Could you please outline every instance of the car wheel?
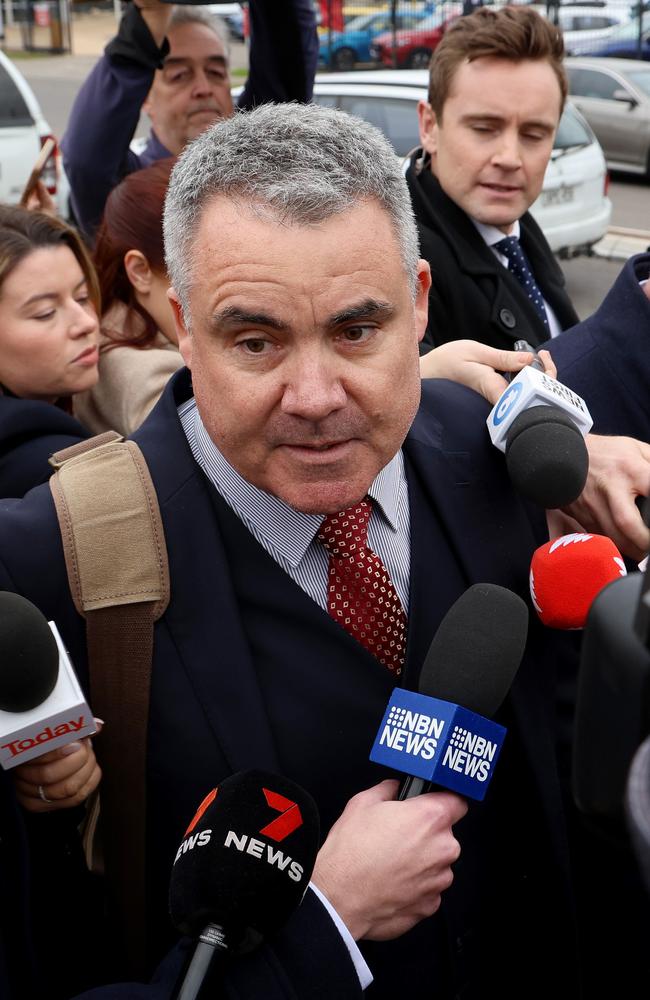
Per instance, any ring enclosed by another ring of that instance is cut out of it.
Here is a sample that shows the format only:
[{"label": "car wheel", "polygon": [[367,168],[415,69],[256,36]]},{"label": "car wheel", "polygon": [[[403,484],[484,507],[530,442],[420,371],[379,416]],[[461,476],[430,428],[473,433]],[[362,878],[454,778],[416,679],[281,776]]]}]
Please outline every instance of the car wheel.
[{"label": "car wheel", "polygon": [[432,50],[425,48],[414,49],[407,62],[408,68],[417,69],[428,69],[432,55]]},{"label": "car wheel", "polygon": [[348,71],[354,68],[354,66],[357,60],[355,51],[347,46],[334,52],[332,59],[332,68],[338,71]]}]

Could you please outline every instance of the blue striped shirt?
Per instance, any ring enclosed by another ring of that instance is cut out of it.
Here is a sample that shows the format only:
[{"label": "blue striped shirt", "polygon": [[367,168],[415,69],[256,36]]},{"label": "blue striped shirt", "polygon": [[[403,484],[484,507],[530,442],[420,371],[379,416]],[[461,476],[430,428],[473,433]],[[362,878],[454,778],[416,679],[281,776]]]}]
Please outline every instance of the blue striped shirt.
[{"label": "blue striped shirt", "polygon": [[[307,514],[297,511],[278,498],[249,483],[230,465],[210,437],[202,421],[193,397],[178,408],[179,416],[193,456],[210,481],[258,542],[287,573],[318,605],[327,610],[328,553],[316,537],[324,515]],[[381,558],[389,573],[407,615],[409,606],[410,524],[408,493],[402,450],[379,472],[368,491],[373,502],[368,531],[368,545]]]}]

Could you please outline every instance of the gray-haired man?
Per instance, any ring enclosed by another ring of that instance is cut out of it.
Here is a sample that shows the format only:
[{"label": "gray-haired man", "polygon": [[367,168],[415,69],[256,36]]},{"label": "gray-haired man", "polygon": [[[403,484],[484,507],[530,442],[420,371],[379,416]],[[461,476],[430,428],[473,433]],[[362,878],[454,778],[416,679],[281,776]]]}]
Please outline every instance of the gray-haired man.
[{"label": "gray-haired man", "polygon": [[[414,686],[437,625],[453,602],[473,582],[490,581],[525,590],[530,554],[545,536],[542,511],[535,520],[511,493],[500,456],[486,442],[483,399],[447,381],[420,386],[417,345],[425,330],[430,268],[420,259],[405,180],[386,141],[370,126],[330,109],[286,105],[264,107],[219,123],[186,148],[173,173],[165,213],[167,264],[181,352],[189,369],[178,374],[136,437],[147,459],[159,498],[168,549],[172,589],[170,607],[156,627],[148,737],[148,811],[152,960],[171,940],[164,916],[170,861],[198,800],[226,774],[253,765],[285,773],[310,790],[320,810],[324,839],[308,895],[285,931],[227,973],[226,995],[255,998],[356,998],[374,977],[368,996],[432,998],[551,995],[561,977],[570,995],[575,971],[567,857],[551,733],[551,658],[557,659],[560,641],[541,632],[530,645],[502,719],[511,729],[488,801],[454,829],[467,810],[463,799],[444,791],[395,802],[397,784],[367,757],[392,687]],[[59,624],[76,664],[84,664],[83,624],[71,607],[54,532],[50,494],[45,490],[2,505],[0,587],[22,590]],[[341,611],[337,575],[350,587],[374,587],[371,565],[381,574],[393,610],[386,627],[372,598],[355,598],[356,634]],[[331,527],[349,521],[364,568],[334,550]]]}]

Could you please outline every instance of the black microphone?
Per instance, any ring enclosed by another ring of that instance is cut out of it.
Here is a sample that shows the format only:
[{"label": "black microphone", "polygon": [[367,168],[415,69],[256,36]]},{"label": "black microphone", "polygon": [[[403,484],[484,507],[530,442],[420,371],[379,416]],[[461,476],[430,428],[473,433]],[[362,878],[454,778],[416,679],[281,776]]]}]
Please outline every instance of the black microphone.
[{"label": "black microphone", "polygon": [[526,367],[514,377],[489,414],[487,424],[492,443],[505,454],[509,475],[517,491],[539,505],[551,510],[573,502],[583,491],[587,478],[589,462],[584,436],[591,429],[592,421],[584,400],[566,386],[532,365]]},{"label": "black microphone", "polygon": [[177,852],[171,874],[169,900],[171,919],[180,932],[199,939],[177,995],[178,1000],[195,1000],[216,954],[224,960],[251,950],[259,945],[265,936],[282,926],[301,902],[310,880],[319,846],[320,823],[316,803],[305,790],[285,777],[260,770],[249,770],[231,775],[205,797],[188,827]]},{"label": "black microphone", "polygon": [[515,418],[507,434],[505,454],[506,464],[511,482],[519,493],[546,509],[555,509],[565,506],[578,498],[583,491],[587,480],[589,465],[588,453],[583,435],[569,415],[555,406],[541,405],[527,409]]},{"label": "black microphone", "polygon": [[573,755],[573,792],[576,803],[581,811],[618,831],[622,823],[625,788],[632,759],[640,744],[650,733],[650,659],[645,602],[648,591],[648,571],[632,573],[610,584],[595,598],[588,615],[582,645],[575,719]]},{"label": "black microphone", "polygon": [[417,693],[395,688],[373,747],[371,759],[406,772],[398,797],[401,801],[429,790],[433,784],[478,799],[483,799],[506,730],[490,721],[510,689],[524,652],[528,627],[528,609],[523,600],[508,589],[492,584],[476,584],[463,593],[447,612],[434,637],[421,670]]},{"label": "black microphone", "polygon": [[0,766],[9,769],[73,741],[95,733],[96,728],[93,717],[86,703],[63,643],[53,622],[48,622],[38,608],[25,598],[11,592],[0,592],[0,743]]},{"label": "black microphone", "polygon": [[59,654],[57,644],[44,616],[32,603],[19,595],[9,592],[0,592],[0,647],[2,658],[2,669],[0,673],[0,710],[15,713],[28,711],[44,702],[54,689],[59,675]]}]

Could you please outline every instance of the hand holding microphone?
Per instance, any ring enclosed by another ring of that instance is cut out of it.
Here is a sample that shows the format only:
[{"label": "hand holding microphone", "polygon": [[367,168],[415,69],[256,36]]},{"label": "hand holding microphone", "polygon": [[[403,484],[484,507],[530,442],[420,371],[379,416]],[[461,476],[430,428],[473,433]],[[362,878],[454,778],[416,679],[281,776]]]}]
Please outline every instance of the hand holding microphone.
[{"label": "hand holding microphone", "polygon": [[88,736],[94,734],[101,723],[94,719],[84,699],[65,649],[56,629],[31,602],[14,593],[0,592],[0,653],[3,668],[0,677],[0,766],[13,770],[18,798],[23,807],[33,812],[44,812],[78,805],[98,786],[101,774]]},{"label": "hand holding microphone", "polygon": [[[478,584],[468,589],[447,612],[433,640],[422,669],[417,693],[397,688],[392,694],[371,753],[371,759],[410,775],[400,786],[389,780],[352,798],[319,852],[313,880],[323,890],[356,937],[387,939],[399,936],[438,908],[442,894],[453,881],[452,867],[461,852],[452,829],[468,809],[464,796],[482,799],[491,778],[505,734],[504,728],[483,717],[495,713],[509,690],[524,652],[529,615],[524,601],[507,589],[490,584]],[[430,789],[435,781],[436,794],[420,794]]]},{"label": "hand holding microphone", "polygon": [[398,784],[396,780],[387,780],[352,797],[330,832],[318,855],[312,881],[325,895],[344,922],[355,940],[389,940],[400,936],[439,908],[442,894],[453,882],[452,864],[459,858],[460,846],[451,829],[467,812],[467,802],[453,793],[426,794],[405,803],[397,800]]},{"label": "hand holding microphone", "polygon": [[488,416],[487,423],[492,443],[505,454],[509,475],[517,491],[547,509],[563,507],[576,500],[584,488],[589,468],[589,461],[584,436],[591,428],[592,422],[587,406],[581,397],[544,372],[528,365],[513,379]]}]

